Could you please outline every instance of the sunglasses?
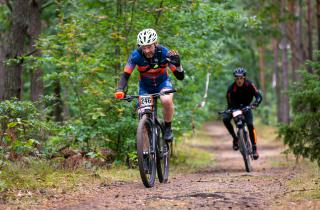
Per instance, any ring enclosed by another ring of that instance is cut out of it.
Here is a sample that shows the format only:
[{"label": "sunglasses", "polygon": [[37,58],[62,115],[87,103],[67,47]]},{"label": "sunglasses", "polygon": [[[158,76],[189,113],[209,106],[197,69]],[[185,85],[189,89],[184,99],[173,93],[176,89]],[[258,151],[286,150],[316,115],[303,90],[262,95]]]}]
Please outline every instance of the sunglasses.
[{"label": "sunglasses", "polygon": [[235,77],[235,80],[244,80],[246,78],[244,77]]}]

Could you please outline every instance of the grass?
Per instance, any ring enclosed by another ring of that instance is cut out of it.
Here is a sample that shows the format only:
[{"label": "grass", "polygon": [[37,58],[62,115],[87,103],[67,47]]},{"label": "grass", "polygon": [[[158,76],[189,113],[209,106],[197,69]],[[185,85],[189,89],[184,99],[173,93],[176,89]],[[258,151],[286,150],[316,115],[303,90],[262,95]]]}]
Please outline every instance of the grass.
[{"label": "grass", "polygon": [[[74,170],[69,169],[61,169],[51,162],[40,160],[29,160],[24,162],[10,163],[1,167],[0,176],[0,202],[8,204],[35,204],[45,197],[54,196],[58,194],[77,192],[92,188],[92,186],[107,185],[117,182],[140,182],[140,177],[138,169],[129,169],[123,165],[116,165],[109,168],[94,168],[88,169],[82,168],[78,168]],[[192,173],[204,168],[214,166],[215,162],[213,161],[214,153],[209,150],[200,149],[212,145],[212,137],[208,136],[204,129],[196,132],[196,135],[192,137],[185,137],[179,144],[174,146],[174,154],[171,159],[170,174],[181,173]],[[295,200],[308,199],[320,199],[320,174],[319,169],[316,165],[305,161],[303,167],[287,184],[289,191],[290,198]],[[257,119],[255,123],[259,137],[265,142],[270,142],[277,138],[276,128],[264,125]],[[290,161],[276,160],[272,160],[272,165],[279,167],[286,167],[291,168],[295,165],[293,157]]]},{"label": "grass", "polygon": [[[213,159],[214,155],[213,153],[202,149],[197,146],[205,146],[210,145],[211,141],[212,141],[210,137],[208,137],[204,131],[199,131],[195,136],[189,139],[184,139],[179,145],[174,148],[174,154],[171,160],[172,165],[171,169],[174,173],[177,172],[181,173],[184,172],[194,172],[206,167],[214,165]],[[198,143],[201,142],[201,144]]]},{"label": "grass", "polygon": [[[107,168],[96,168],[86,169],[82,167],[75,169],[64,169],[57,167],[56,161],[48,161],[36,159],[27,159],[23,161],[14,163],[10,162],[2,166],[0,173],[0,200],[4,203],[14,205],[31,205],[36,203],[45,197],[49,198],[58,194],[69,194],[75,192],[83,191],[90,186],[108,185],[116,182],[140,181],[139,169],[130,169],[123,165],[117,165]],[[197,147],[197,140],[200,139],[205,143],[209,143],[209,139],[204,132],[199,132],[194,138],[187,138],[174,149],[174,156],[171,160],[171,172],[175,173],[184,172],[192,172],[212,164],[213,154]]]},{"label": "grass", "polygon": [[320,200],[320,169],[316,163],[312,163],[306,160],[302,160],[296,167],[299,167],[299,171],[303,171],[303,173],[300,173],[290,180],[287,183],[291,193],[289,195],[290,199],[297,201],[308,199],[309,200]]},{"label": "grass", "polygon": [[260,137],[264,142],[268,143],[277,140],[279,140],[277,127],[272,126],[268,125],[267,125],[263,123],[262,122],[260,118],[256,118],[254,122],[255,130],[256,128],[257,134],[259,139],[257,140],[259,141]]},{"label": "grass", "polygon": [[[288,199],[292,201],[313,200],[320,200],[320,170],[319,166],[315,163],[313,163],[306,159],[300,159],[297,161],[293,154],[289,153],[290,154],[284,154],[283,158],[277,159],[271,159],[269,160],[272,167],[281,167],[285,168],[296,169],[296,174],[291,179],[287,181],[288,192]],[[281,138],[280,140],[278,136],[276,127],[266,125],[262,123],[260,119],[256,119],[255,124],[257,131],[258,135],[263,141],[263,143],[268,143],[278,141],[280,144]]]},{"label": "grass", "polygon": [[138,170],[132,169],[127,169],[127,167],[122,166],[118,166],[107,169],[89,169],[79,168],[74,170],[68,169],[58,169],[52,165],[49,161],[37,160],[29,160],[29,163],[11,163],[4,167],[2,169],[0,173],[0,199],[3,203],[12,204],[17,204],[21,205],[26,204],[33,204],[38,202],[40,197],[49,197],[63,193],[69,193],[77,191],[81,191],[88,188],[85,186],[92,186],[110,184],[114,182],[125,182],[139,179]]}]

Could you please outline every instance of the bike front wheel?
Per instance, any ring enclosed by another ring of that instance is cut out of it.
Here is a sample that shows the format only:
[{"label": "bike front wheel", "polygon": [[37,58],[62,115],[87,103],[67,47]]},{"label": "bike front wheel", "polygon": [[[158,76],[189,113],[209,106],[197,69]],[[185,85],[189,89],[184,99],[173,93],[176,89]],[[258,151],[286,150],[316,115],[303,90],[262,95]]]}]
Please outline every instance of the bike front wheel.
[{"label": "bike front wheel", "polygon": [[153,130],[152,125],[153,125],[151,121],[148,117],[147,115],[143,115],[139,123],[137,130],[137,148],[138,164],[141,178],[143,183],[145,187],[153,187],[154,185],[156,173],[156,160],[155,145],[153,145],[153,139],[152,139],[154,135],[152,134]]},{"label": "bike front wheel", "polygon": [[251,172],[252,170],[252,168],[250,158],[249,151],[247,147],[247,145],[245,141],[245,136],[244,131],[243,129],[239,129],[238,133],[239,141],[240,151],[242,155],[245,165],[245,168],[247,172]]},{"label": "bike front wheel", "polygon": [[169,148],[169,144],[165,141],[164,136],[164,131],[158,124],[157,129],[158,133],[157,138],[157,168],[158,178],[160,183],[165,183],[168,181],[169,171],[169,159],[170,155]]}]

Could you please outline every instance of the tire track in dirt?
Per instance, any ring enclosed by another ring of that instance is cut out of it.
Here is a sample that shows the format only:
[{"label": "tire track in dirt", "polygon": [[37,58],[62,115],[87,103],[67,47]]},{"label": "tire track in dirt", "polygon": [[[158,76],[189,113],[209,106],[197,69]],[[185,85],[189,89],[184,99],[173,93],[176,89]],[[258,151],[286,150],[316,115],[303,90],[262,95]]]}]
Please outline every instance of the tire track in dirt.
[{"label": "tire track in dirt", "polygon": [[[199,144],[194,146],[214,153],[214,164],[208,168],[200,170],[196,173],[186,174],[176,174],[169,177],[170,180],[168,184],[162,184],[156,183],[154,188],[149,189],[145,188],[140,181],[115,183],[108,185],[94,186],[84,192],[76,192],[72,195],[68,194],[62,196],[58,196],[47,201],[40,206],[31,206],[31,208],[39,209],[270,209],[278,209],[271,207],[280,203],[281,199],[287,192],[286,181],[295,175],[295,171],[285,167],[277,166],[273,166],[272,162],[285,159],[280,153],[285,148],[278,142],[260,139],[258,143],[259,147],[260,159],[252,163],[254,172],[248,173],[245,172],[243,160],[239,152],[231,150],[231,138],[224,127],[221,123],[210,123],[204,126],[207,134],[212,140],[210,145],[203,145]],[[201,142],[201,138],[197,140]]]}]

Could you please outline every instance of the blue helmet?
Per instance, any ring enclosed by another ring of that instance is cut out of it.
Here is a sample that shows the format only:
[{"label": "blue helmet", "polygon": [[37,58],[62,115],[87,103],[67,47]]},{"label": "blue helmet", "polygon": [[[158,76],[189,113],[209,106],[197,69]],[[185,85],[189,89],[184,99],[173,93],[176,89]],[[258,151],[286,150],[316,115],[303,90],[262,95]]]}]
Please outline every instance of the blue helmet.
[{"label": "blue helmet", "polygon": [[241,76],[245,77],[246,75],[246,70],[244,68],[240,67],[238,68],[236,68],[233,73],[234,76],[237,77]]}]

